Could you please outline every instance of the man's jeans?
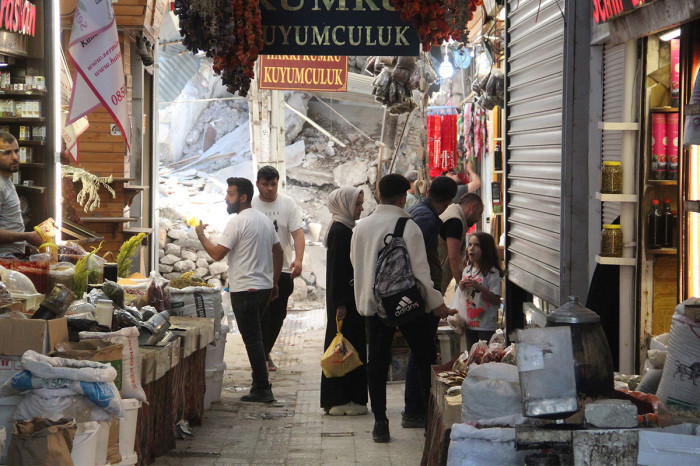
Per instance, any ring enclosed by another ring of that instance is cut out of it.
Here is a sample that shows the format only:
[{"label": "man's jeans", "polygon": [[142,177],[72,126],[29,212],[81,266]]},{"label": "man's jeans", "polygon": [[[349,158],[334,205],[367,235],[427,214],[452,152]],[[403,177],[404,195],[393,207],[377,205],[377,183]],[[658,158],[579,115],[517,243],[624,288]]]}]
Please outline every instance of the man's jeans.
[{"label": "man's jeans", "polygon": [[[389,367],[391,363],[391,343],[396,328],[385,326],[377,315],[367,318],[367,323],[369,338],[369,348],[367,369],[369,393],[373,412],[376,420],[386,420],[386,381]],[[421,398],[427,400],[430,392],[430,366],[436,361],[436,347],[434,342],[433,319],[430,315],[425,313],[413,320],[398,327],[401,331],[414,355],[419,389]]]},{"label": "man's jeans", "polygon": [[253,373],[253,379],[252,390],[268,388],[269,384],[265,353],[263,344],[261,328],[261,317],[269,300],[272,289],[236,292],[231,292],[231,302],[234,315],[243,340]]},{"label": "man's jeans", "polygon": [[290,273],[281,273],[278,282],[278,287],[279,293],[278,298],[269,303],[262,316],[261,325],[263,342],[266,358],[268,358],[280,332],[287,314],[287,307],[289,298],[293,292],[294,288],[293,280]]},{"label": "man's jeans", "polygon": [[[408,416],[425,418],[427,415],[428,399],[424,399],[423,395],[421,391],[418,372],[413,351],[411,349],[409,356],[406,372],[405,389],[405,406],[404,413]],[[431,329],[431,334],[434,341],[440,319],[432,313],[429,313]]]}]

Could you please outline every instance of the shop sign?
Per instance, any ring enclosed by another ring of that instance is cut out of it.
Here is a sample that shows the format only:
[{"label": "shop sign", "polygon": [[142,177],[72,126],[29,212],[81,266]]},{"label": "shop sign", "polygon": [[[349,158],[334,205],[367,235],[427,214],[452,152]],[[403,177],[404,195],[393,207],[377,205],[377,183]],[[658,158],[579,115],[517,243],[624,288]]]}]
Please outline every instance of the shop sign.
[{"label": "shop sign", "polygon": [[24,36],[6,31],[0,30],[0,53],[11,55],[27,56],[28,52],[27,36]]},{"label": "shop sign", "polygon": [[295,55],[260,55],[260,65],[259,88],[264,89],[336,92],[347,92],[347,70],[348,60],[347,56],[317,56]]},{"label": "shop sign", "polygon": [[400,14],[393,6],[391,0],[261,0],[260,5],[262,17],[263,53],[284,55],[369,55],[414,56],[419,55],[420,43],[415,28],[409,23],[400,18]]},{"label": "shop sign", "polygon": [[13,32],[25,35],[35,36],[36,12],[36,6],[27,0],[0,0],[0,28]]},{"label": "shop sign", "polygon": [[128,113],[127,91],[121,49],[111,1],[100,0],[78,0],[69,43],[69,57],[73,64],[76,72],[71,96],[69,113],[65,125],[71,125],[101,105],[105,108],[119,127],[129,152],[131,131]]},{"label": "shop sign", "polygon": [[600,23],[608,21],[616,17],[633,11],[639,8],[655,1],[656,0],[592,0],[593,16],[596,23]]}]

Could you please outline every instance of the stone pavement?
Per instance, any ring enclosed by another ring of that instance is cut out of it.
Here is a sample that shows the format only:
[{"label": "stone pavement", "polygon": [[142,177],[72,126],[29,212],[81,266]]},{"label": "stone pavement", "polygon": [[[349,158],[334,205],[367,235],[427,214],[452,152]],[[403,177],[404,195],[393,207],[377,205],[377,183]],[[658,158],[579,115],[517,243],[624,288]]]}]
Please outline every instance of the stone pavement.
[{"label": "stone pavement", "polygon": [[423,429],[402,429],[400,424],[403,401],[403,382],[387,383],[388,414],[392,440],[387,444],[375,444],[371,437],[373,415],[335,417],[324,414],[319,404],[320,394],[320,358],[323,352],[323,341],[325,325],[325,309],[305,311],[290,311],[272,355],[279,371],[271,373],[271,383],[277,402],[269,404],[239,402],[239,398],[249,390],[251,379],[246,353],[239,334],[228,334],[225,359],[227,370],[224,378],[221,402],[212,405],[212,410],[206,410],[202,426],[193,427],[194,438],[177,441],[176,449],[157,459],[155,464],[228,465],[232,464],[375,465],[418,465],[421,459],[424,441]]}]

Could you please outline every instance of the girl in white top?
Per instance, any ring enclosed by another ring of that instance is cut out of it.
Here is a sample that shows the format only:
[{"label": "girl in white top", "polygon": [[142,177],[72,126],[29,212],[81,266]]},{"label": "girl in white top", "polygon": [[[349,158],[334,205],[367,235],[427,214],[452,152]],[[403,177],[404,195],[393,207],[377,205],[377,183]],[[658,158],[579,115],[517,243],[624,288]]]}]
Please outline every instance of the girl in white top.
[{"label": "girl in white top", "polygon": [[[456,291],[452,306],[460,309],[460,313],[448,319],[449,324],[459,331],[463,329],[479,332],[478,338],[484,339],[486,333],[493,333],[497,328],[498,310],[500,305],[501,283],[501,278],[503,274],[498,257],[494,239],[489,233],[478,232],[471,235],[467,247],[467,263],[459,283],[459,290]],[[458,304],[456,300],[463,300]]]}]

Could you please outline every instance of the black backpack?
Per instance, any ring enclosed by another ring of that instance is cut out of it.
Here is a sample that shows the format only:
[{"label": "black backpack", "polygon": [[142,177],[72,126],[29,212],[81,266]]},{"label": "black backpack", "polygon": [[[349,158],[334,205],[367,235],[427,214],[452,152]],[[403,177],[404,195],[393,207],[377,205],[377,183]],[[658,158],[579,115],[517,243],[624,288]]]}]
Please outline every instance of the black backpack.
[{"label": "black backpack", "polygon": [[412,272],[408,251],[402,235],[408,218],[402,217],[397,222],[394,232],[386,235],[384,239],[385,246],[380,250],[377,260],[373,292],[377,306],[377,313],[383,323],[389,327],[399,326],[419,317],[420,313],[425,313],[425,304]]}]

